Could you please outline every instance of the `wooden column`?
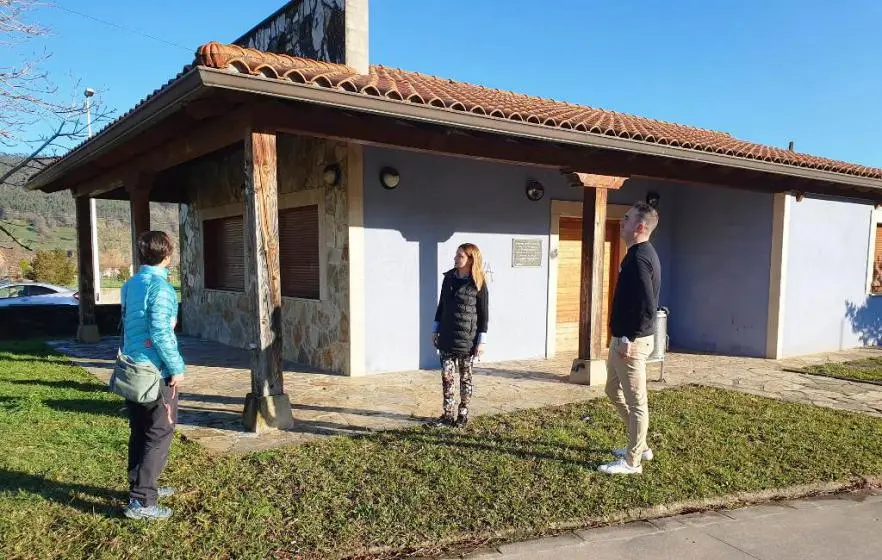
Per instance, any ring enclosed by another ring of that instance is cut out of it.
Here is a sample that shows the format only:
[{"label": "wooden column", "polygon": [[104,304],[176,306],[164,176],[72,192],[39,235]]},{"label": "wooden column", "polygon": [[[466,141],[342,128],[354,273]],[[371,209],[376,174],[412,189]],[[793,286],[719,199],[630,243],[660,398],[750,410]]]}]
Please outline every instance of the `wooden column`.
[{"label": "wooden column", "polygon": [[579,341],[578,355],[571,368],[570,381],[576,383],[594,385],[606,383],[606,365],[602,355],[604,327],[602,309],[604,263],[604,249],[608,190],[620,188],[626,178],[579,173],[571,173],[566,175],[573,186],[582,188],[583,192],[581,259]]},{"label": "wooden column", "polygon": [[139,266],[139,254],[137,242],[140,235],[150,230],[150,211],[149,202],[150,190],[153,185],[153,177],[149,176],[141,175],[129,182],[126,187],[129,192],[130,200],[130,208],[132,243],[132,261],[133,273],[136,272]]},{"label": "wooden column", "polygon": [[251,375],[252,391],[247,395],[243,422],[247,430],[259,433],[271,429],[285,429],[293,424],[291,405],[283,390],[282,366],[281,295],[278,237],[278,196],[276,136],[272,133],[250,131],[246,134],[244,163],[245,181],[244,219],[245,251],[245,292],[253,312],[253,331]]},{"label": "wooden column", "polygon": [[605,229],[608,192],[605,188],[583,187],[583,215],[582,220],[580,312],[579,329],[579,343],[578,358],[582,360],[595,360],[601,358],[602,340],[602,302]]},{"label": "wooden column", "polygon": [[78,259],[79,323],[77,334],[77,338],[80,342],[93,343],[100,341],[100,334],[96,323],[95,304],[93,255],[97,249],[93,244],[93,239],[91,233],[92,207],[90,198],[83,196],[75,199]]}]

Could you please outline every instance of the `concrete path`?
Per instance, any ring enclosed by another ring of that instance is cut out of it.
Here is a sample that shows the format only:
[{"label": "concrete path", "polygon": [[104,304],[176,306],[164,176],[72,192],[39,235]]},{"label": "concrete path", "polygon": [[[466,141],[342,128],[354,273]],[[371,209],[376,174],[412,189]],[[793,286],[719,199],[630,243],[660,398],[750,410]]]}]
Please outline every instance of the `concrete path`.
[{"label": "concrete path", "polygon": [[[287,363],[283,384],[294,405],[295,429],[257,436],[243,431],[241,421],[245,395],[251,390],[249,355],[246,351],[181,335],[179,343],[189,369],[181,393],[179,428],[183,435],[215,453],[245,453],[290,444],[296,444],[326,435],[359,433],[410,426],[440,414],[441,398],[440,376],[437,369],[373,375],[355,378],[311,372]],[[843,361],[882,355],[881,349],[863,349],[811,356],[783,362],[760,359],[677,353],[668,354],[665,371],[666,383],[650,382],[650,389],[662,389],[690,383],[702,384],[804,403],[882,415],[882,386],[851,382],[790,372],[784,369],[828,361]],[[603,387],[569,384],[568,377],[573,356],[561,356],[548,360],[529,360],[476,365],[474,380],[475,386],[471,409],[473,415],[494,414],[550,405],[559,405],[603,397]],[[109,379],[119,339],[108,338],[91,346],[70,341],[56,341],[51,344],[105,382]],[[649,374],[652,379],[658,378],[659,364],[651,364]]]},{"label": "concrete path", "polygon": [[466,558],[488,560],[603,560],[637,559],[666,560],[734,560],[749,559],[772,560],[824,560],[874,558],[882,558],[882,493],[876,491],[840,495],[755,506],[741,509],[673,517],[609,527],[577,531],[546,539],[504,545],[448,558]]}]

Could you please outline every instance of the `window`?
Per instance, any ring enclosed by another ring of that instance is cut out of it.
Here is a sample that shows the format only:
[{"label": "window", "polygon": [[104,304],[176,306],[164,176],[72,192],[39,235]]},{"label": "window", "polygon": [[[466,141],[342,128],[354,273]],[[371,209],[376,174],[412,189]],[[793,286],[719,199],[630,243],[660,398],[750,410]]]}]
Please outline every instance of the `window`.
[{"label": "window", "polygon": [[205,282],[205,288],[210,289],[230,291],[244,291],[244,221],[242,215],[224,218],[207,220],[203,222],[203,251]]},{"label": "window", "polygon": [[43,286],[37,286],[33,285],[27,287],[27,296],[38,296],[58,293],[57,291],[47,287]]},{"label": "window", "polygon": [[279,232],[281,291],[283,296],[310,299],[320,299],[319,214],[317,204],[281,210],[279,211]]},{"label": "window", "polygon": [[882,294],[882,224],[874,223],[875,232],[874,245],[872,255],[871,293],[876,294]]},{"label": "window", "polygon": [[17,285],[9,286],[0,289],[0,299],[9,299],[13,298],[24,297],[25,293],[25,286]]}]

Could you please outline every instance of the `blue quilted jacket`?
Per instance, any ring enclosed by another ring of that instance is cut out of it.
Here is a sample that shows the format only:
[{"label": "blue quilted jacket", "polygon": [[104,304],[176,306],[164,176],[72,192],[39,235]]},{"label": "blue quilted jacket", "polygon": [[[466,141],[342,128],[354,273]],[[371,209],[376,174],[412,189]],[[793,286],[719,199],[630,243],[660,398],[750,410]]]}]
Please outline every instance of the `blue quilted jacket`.
[{"label": "blue quilted jacket", "polygon": [[186,368],[178,348],[174,327],[177,318],[178,304],[175,290],[167,280],[168,269],[164,267],[142,265],[137,274],[125,283],[121,290],[121,300],[123,311],[124,340],[122,351],[136,363],[153,363],[159,370],[164,378],[182,374]]}]

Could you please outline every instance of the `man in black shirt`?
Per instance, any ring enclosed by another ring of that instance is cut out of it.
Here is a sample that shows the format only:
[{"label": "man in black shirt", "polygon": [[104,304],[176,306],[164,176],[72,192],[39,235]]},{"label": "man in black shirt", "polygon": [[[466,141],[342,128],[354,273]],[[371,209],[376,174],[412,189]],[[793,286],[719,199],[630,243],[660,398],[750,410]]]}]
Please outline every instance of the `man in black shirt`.
[{"label": "man in black shirt", "polygon": [[622,262],[613,297],[610,325],[612,337],[607,365],[606,393],[625,422],[629,433],[629,447],[612,450],[619,459],[599,467],[599,471],[610,474],[642,474],[642,461],[652,459],[652,450],[645,444],[649,421],[646,381],[646,360],[653,350],[660,285],[661,268],[657,254],[649,239],[658,223],[658,212],[651,206],[641,201],[628,210],[621,223],[621,236],[629,249]]}]

